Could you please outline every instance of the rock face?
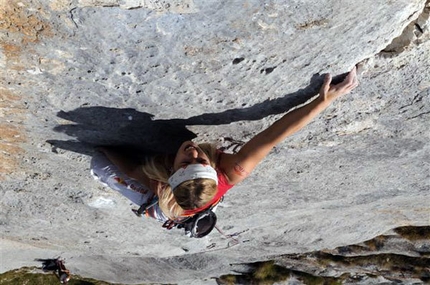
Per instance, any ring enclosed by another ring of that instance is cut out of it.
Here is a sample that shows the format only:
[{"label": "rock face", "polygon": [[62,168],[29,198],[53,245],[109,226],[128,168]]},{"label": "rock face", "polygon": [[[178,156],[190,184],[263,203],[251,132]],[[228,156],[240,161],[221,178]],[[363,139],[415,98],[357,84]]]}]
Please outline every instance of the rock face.
[{"label": "rock face", "polygon": [[[0,0],[1,83],[0,90],[0,183],[1,272],[33,263],[33,259],[62,255],[74,274],[116,282],[133,283],[153,282],[214,283],[210,278],[231,272],[230,264],[268,260],[280,255],[295,254],[356,244],[368,240],[401,226],[424,226],[430,223],[430,133],[428,129],[430,84],[429,0],[359,1],[198,1],[100,0],[18,1]],[[190,240],[178,230],[166,231],[155,221],[137,219],[130,211],[131,206],[123,197],[93,181],[87,171],[94,145],[133,145],[155,150],[165,149],[173,151],[184,138],[227,144],[230,139],[246,141],[288,110],[310,99],[318,90],[322,73],[343,74],[360,62],[362,67],[359,88],[338,101],[302,131],[279,145],[248,179],[229,192],[218,211],[220,229],[228,235],[239,236],[236,243],[216,232],[201,240]]]},{"label": "rock face", "polygon": [[[298,284],[300,280],[305,284],[393,284],[397,283],[404,284],[419,284],[424,282],[427,284],[430,279],[430,272],[428,268],[430,251],[428,244],[430,227],[407,227],[398,228],[363,243],[301,254],[290,254],[278,256],[273,261],[258,262],[247,264],[233,264],[235,275],[222,276],[217,280],[219,284],[244,284],[280,284]],[[283,280],[289,283],[278,283]]]}]

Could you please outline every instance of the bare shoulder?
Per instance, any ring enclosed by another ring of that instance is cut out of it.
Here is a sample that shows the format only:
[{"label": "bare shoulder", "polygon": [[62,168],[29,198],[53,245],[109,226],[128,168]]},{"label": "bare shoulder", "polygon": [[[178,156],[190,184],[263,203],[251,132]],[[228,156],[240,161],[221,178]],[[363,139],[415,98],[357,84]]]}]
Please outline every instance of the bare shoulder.
[{"label": "bare shoulder", "polygon": [[251,173],[247,169],[247,165],[241,162],[240,155],[236,154],[222,153],[220,159],[219,169],[223,171],[230,185],[234,185],[244,180]]}]

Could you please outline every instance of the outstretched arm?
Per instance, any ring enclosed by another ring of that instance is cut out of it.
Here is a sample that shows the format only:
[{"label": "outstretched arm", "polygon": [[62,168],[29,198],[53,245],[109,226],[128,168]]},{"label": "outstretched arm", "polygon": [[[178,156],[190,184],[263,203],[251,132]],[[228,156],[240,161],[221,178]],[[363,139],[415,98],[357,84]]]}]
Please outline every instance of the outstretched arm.
[{"label": "outstretched arm", "polygon": [[258,134],[245,144],[237,154],[223,154],[221,161],[221,167],[225,172],[230,184],[234,184],[238,183],[247,177],[257,165],[271,150],[275,146],[286,138],[304,127],[314,118],[324,110],[337,98],[348,93],[355,88],[358,84],[356,73],[356,67],[347,76],[344,81],[336,85],[330,85],[332,78],[328,73],[326,76],[323,85],[320,90],[318,97],[308,104],[292,111],[285,115],[268,128]]}]

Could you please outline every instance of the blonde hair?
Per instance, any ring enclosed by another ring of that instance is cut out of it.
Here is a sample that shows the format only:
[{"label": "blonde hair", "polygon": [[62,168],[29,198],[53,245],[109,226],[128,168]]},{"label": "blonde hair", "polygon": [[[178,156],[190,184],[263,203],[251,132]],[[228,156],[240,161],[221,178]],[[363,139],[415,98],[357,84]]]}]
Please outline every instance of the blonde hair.
[{"label": "blonde hair", "polygon": [[[190,210],[204,206],[213,199],[217,191],[217,186],[214,180],[210,179],[202,178],[186,181],[177,186],[173,192],[168,182],[168,178],[170,177],[174,159],[174,156],[170,155],[157,155],[146,159],[142,167],[144,173],[151,179],[161,182],[157,184],[156,194],[158,195],[159,201],[159,205],[164,214],[170,219],[174,220],[184,215],[184,210]],[[209,158],[210,164],[213,168],[216,168],[217,154],[217,150],[216,146],[208,143],[204,143],[198,145]]]}]

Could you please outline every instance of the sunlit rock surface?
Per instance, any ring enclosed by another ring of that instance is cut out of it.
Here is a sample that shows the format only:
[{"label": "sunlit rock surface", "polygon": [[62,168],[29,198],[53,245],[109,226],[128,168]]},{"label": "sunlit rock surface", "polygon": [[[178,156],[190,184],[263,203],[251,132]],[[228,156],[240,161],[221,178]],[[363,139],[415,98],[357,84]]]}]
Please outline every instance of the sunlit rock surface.
[{"label": "sunlit rock surface", "polygon": [[[277,256],[333,249],[363,242],[402,226],[425,226],[430,224],[429,113],[430,78],[429,3],[423,0],[363,1],[125,1],[101,0],[63,1],[0,0],[0,63],[1,67],[0,106],[0,186],[1,272],[33,264],[33,259],[62,255],[73,273],[98,279],[127,283],[157,282],[214,284],[214,277],[231,273],[230,264],[248,263],[273,259]],[[178,230],[166,231],[155,221],[137,219],[130,210],[132,206],[122,197],[92,180],[88,168],[94,144],[131,145],[156,150],[174,150],[182,140],[191,138],[228,145],[231,140],[245,141],[266,127],[283,113],[309,99],[317,93],[323,73],[342,74],[361,63],[360,87],[336,102],[307,127],[275,148],[248,179],[229,192],[218,210],[219,228],[226,235],[235,235],[236,242],[216,231],[203,240],[190,240]]]}]

